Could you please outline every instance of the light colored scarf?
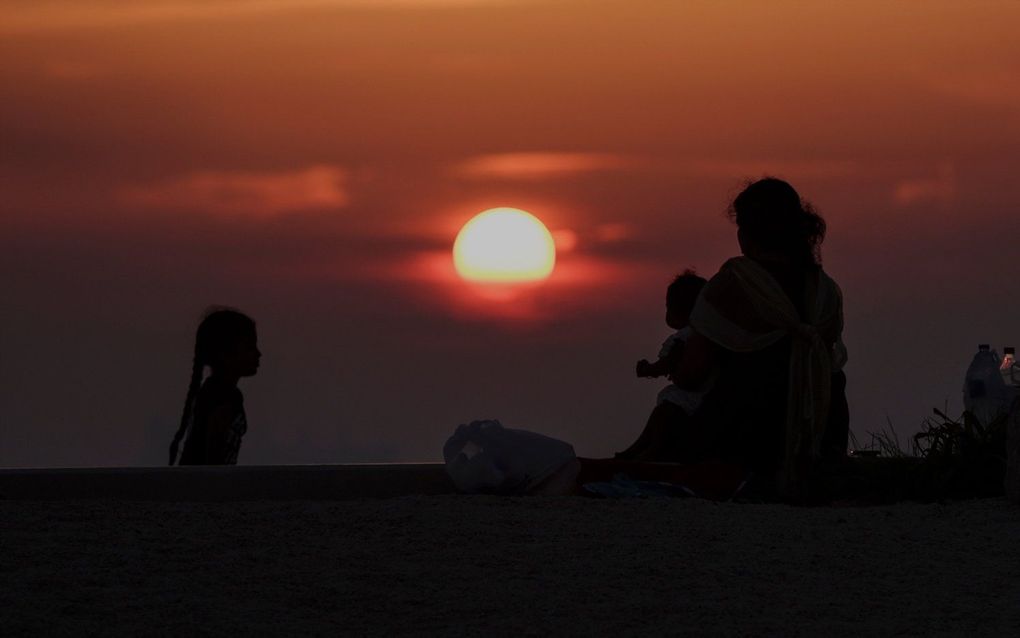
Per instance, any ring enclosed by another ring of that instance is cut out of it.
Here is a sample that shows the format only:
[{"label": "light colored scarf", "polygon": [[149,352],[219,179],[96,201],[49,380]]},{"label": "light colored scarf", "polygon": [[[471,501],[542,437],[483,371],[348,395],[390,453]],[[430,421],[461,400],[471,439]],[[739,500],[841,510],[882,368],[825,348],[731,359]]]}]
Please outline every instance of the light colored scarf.
[{"label": "light colored scarf", "polygon": [[[818,458],[829,415],[832,374],[843,367],[846,360],[846,350],[840,338],[842,331],[842,294],[837,284],[820,269],[809,271],[805,289],[806,316],[802,320],[796,307],[773,276],[757,262],[745,257],[737,257],[726,262],[718,274],[707,283],[693,309],[690,322],[695,330],[727,350],[744,353],[761,350],[788,336],[792,337],[788,387],[784,473],[787,484],[800,479],[800,460]],[[836,340],[831,348],[823,335]]]}]

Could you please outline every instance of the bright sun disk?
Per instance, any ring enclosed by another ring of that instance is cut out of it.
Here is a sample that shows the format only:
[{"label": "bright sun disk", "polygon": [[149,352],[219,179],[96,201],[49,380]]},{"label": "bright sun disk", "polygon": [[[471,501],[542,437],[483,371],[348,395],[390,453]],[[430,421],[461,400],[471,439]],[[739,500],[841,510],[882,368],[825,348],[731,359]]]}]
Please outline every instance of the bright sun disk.
[{"label": "bright sun disk", "polygon": [[551,274],[555,264],[556,253],[554,240],[547,228],[537,217],[525,211],[513,208],[494,208],[480,213],[467,222],[459,232],[453,246],[453,257],[456,270],[461,277],[470,281],[508,283],[544,280]]}]

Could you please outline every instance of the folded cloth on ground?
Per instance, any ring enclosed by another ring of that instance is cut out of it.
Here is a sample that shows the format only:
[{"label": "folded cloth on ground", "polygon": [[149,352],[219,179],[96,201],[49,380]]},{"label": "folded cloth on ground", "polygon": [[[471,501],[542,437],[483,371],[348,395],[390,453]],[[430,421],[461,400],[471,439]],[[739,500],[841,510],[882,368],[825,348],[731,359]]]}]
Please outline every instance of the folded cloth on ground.
[{"label": "folded cloth on ground", "polygon": [[631,479],[621,473],[608,482],[595,482],[583,484],[583,489],[592,495],[610,498],[646,497],[684,497],[697,496],[693,491],[682,485],[658,481],[644,481]]},{"label": "folded cloth on ground", "polygon": [[[740,495],[750,477],[748,472],[742,467],[728,463],[711,461],[694,464],[685,464],[633,461],[613,459],[597,459],[581,458],[581,472],[577,481],[590,493],[620,496],[652,495],[691,496],[720,501],[730,500]],[[613,487],[598,486],[589,490],[589,484],[612,483]],[[644,494],[627,493],[635,490]]]}]

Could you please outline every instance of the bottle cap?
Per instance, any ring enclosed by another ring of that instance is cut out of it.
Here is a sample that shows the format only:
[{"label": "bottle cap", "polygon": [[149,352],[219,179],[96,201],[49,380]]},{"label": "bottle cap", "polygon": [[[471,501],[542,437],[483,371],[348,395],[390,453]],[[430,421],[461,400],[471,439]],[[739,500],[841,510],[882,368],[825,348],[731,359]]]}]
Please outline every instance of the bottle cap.
[{"label": "bottle cap", "polygon": [[1008,347],[1004,347],[1003,351],[1005,356],[1006,355],[1015,355],[1015,347],[1010,346]]},{"label": "bottle cap", "polygon": [[990,345],[988,344],[979,344],[978,348],[979,348],[980,351],[985,351],[990,349]]}]

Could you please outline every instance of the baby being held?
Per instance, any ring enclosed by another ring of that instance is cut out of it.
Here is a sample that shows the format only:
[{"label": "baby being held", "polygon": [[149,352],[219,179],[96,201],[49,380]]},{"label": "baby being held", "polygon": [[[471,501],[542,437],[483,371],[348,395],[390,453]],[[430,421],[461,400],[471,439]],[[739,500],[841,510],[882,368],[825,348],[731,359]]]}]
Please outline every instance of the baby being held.
[{"label": "baby being held", "polygon": [[[690,332],[689,321],[695,302],[706,281],[692,270],[687,270],[682,274],[677,276],[667,288],[665,323],[676,332],[663,341],[657,360],[653,362],[643,359],[637,362],[636,371],[638,377],[652,378],[669,376],[682,352]],[[692,392],[684,390],[672,383],[659,393],[657,403],[670,402],[682,408],[690,415],[699,406],[703,392]]]}]

